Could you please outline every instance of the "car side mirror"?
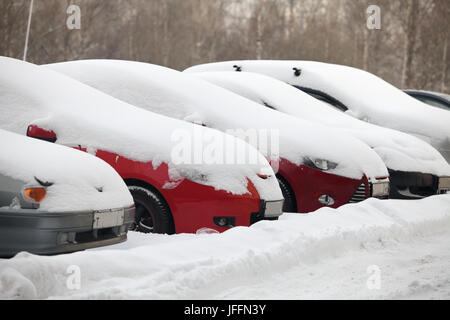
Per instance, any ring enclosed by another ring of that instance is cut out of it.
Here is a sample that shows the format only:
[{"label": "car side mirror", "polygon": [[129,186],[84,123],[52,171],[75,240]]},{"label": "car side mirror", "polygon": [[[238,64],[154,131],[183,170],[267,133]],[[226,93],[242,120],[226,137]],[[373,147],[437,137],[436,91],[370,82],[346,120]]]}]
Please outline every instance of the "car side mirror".
[{"label": "car side mirror", "polygon": [[57,137],[54,131],[48,130],[43,129],[36,125],[29,125],[27,129],[27,136],[30,137],[54,143],[57,139]]}]

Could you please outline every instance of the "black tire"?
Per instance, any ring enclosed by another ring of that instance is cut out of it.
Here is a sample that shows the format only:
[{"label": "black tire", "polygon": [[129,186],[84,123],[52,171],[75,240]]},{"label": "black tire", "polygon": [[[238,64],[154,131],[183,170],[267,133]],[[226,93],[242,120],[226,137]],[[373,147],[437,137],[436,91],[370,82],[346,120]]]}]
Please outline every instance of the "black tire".
[{"label": "black tire", "polygon": [[134,200],[136,209],[135,220],[131,230],[133,230],[145,233],[174,234],[174,230],[172,216],[167,205],[160,195],[143,187],[131,185],[132,186],[128,186],[130,192]]},{"label": "black tire", "polygon": [[277,177],[284,199],[285,199],[283,207],[283,212],[297,212],[297,204],[295,195],[292,189],[287,181],[281,176],[277,175]]}]

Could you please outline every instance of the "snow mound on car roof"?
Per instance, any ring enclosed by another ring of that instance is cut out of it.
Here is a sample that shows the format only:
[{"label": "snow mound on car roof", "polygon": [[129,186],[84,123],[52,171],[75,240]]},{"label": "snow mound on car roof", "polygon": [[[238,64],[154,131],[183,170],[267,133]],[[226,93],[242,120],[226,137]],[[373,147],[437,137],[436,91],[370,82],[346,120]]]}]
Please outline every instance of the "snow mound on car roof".
[{"label": "snow mound on car roof", "polygon": [[[64,75],[46,68],[6,57],[0,57],[0,128],[22,134],[26,133],[28,125],[35,124],[45,129],[52,129],[58,137],[57,143],[70,146],[81,145],[93,153],[97,150],[109,151],[130,159],[143,162],[153,161],[154,166],[164,162],[181,172],[187,177],[203,174],[208,178],[201,183],[236,194],[248,193],[246,176],[252,181],[262,199],[273,200],[282,198],[281,192],[269,164],[257,150],[240,140],[211,129],[205,128],[143,110],[114,98]],[[201,142],[191,146],[202,155],[207,154],[206,149],[212,145],[201,139],[209,138],[231,142],[231,147],[224,145],[223,153],[242,151],[252,162],[247,160],[242,164],[223,164],[217,161],[210,164],[182,163],[175,164],[172,160],[172,151],[180,144],[180,140],[174,139],[176,135],[188,138],[200,137]],[[256,175],[262,173],[272,175],[269,179],[263,180]]]},{"label": "snow mound on car roof", "polygon": [[[122,100],[145,109],[180,119],[203,123],[210,127],[217,128],[224,131],[232,129],[255,130],[277,130],[279,134],[279,156],[297,164],[303,163],[306,157],[324,159],[338,163],[337,167],[328,172],[348,177],[359,179],[364,173],[370,178],[387,175],[386,167],[377,154],[360,141],[343,133],[271,110],[219,87],[197,78],[168,68],[145,63],[111,60],[85,60],[47,65],[52,69],[66,74]],[[272,155],[270,149],[259,148],[267,157]]]},{"label": "snow mound on car roof", "polygon": [[[273,77],[293,85],[320,90],[332,96],[349,108],[348,114],[359,119],[385,127],[399,130],[413,135],[431,144],[441,152],[446,160],[450,163],[450,114],[446,111],[437,108],[433,109],[403,92],[377,76],[362,70],[346,66],[310,61],[281,61],[261,60],[259,61],[230,61],[196,66],[187,69],[188,72],[215,71],[234,71],[233,65],[241,66],[242,71],[260,73]],[[295,76],[293,68],[301,69],[301,76]]]},{"label": "snow mound on car roof", "polygon": [[353,118],[298,89],[279,80],[261,74],[245,72],[218,71],[220,72],[203,72],[193,74],[208,81],[232,91],[256,102],[262,104],[266,103],[279,111],[301,118],[341,129],[365,142],[379,154],[389,169],[403,171],[430,173],[437,175],[450,175],[450,166],[436,149],[422,140],[402,132],[378,126]]},{"label": "snow mound on car roof", "polygon": [[[0,298],[24,299],[31,298],[159,299],[206,299],[214,293],[231,287],[244,285],[250,279],[265,278],[295,266],[309,265],[350,252],[355,252],[398,242],[410,243],[415,239],[447,231],[450,226],[450,195],[441,195],[419,200],[410,201],[369,199],[359,204],[346,205],[338,209],[323,208],[308,215],[284,214],[279,221],[262,221],[248,228],[242,227],[234,228],[222,234],[182,235],[169,236],[161,235],[148,235],[129,233],[129,241],[122,245],[90,251],[52,257],[40,257],[20,252],[14,259],[0,261]],[[79,290],[70,290],[67,284],[72,273],[68,273],[69,266],[77,266],[81,276],[81,286]]]},{"label": "snow mound on car roof", "polygon": [[[69,211],[100,210],[133,206],[133,200],[124,182],[114,169],[100,159],[79,151],[50,143],[26,137],[0,129],[0,173],[13,179],[22,181],[25,186],[40,186],[35,177],[42,181],[54,184],[47,188],[47,195],[41,203],[39,210],[52,212]],[[102,192],[98,192],[98,188],[102,188]]]}]

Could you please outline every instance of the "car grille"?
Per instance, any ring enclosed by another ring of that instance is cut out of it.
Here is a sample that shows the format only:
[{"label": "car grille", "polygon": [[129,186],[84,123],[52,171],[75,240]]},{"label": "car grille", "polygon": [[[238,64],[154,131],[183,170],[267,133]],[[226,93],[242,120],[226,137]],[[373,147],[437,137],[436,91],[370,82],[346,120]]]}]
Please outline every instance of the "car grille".
[{"label": "car grille", "polygon": [[365,183],[362,183],[358,188],[349,201],[349,203],[357,203],[363,201],[367,199],[366,192],[366,188]]},{"label": "car grille", "polygon": [[76,233],[75,238],[75,243],[87,243],[91,242],[96,241],[111,239],[118,237],[120,235],[119,228],[121,227],[111,227],[113,228],[108,228],[100,229],[92,231],[82,232]]}]

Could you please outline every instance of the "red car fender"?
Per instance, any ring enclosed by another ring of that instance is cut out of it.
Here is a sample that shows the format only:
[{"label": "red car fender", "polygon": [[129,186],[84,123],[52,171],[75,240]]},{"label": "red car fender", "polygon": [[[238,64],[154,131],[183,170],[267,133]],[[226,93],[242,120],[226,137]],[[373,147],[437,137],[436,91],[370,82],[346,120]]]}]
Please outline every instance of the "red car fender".
[{"label": "red car fender", "polygon": [[364,176],[360,179],[353,179],[325,172],[317,169],[311,168],[303,164],[299,166],[285,159],[280,160],[278,173],[287,180],[295,194],[298,212],[303,213],[312,212],[320,208],[326,206],[318,202],[319,197],[323,195],[328,195],[333,198],[334,204],[328,207],[336,208],[348,203],[359,186],[365,181],[366,187],[366,196],[369,197],[370,192],[367,178]]},{"label": "red car fender", "polygon": [[[261,203],[259,195],[253,184],[248,179],[248,187],[249,193],[241,195],[235,195],[223,190],[216,190],[212,187],[200,184],[187,179],[176,181],[171,181],[168,174],[168,166],[165,162],[154,168],[152,162],[144,162],[134,161],[113,153],[98,150],[95,155],[110,164],[128,184],[136,184],[153,189],[160,193],[167,203],[173,216],[176,233],[194,233],[201,228],[206,227],[222,232],[228,229],[214,225],[213,217],[235,217],[236,226],[250,226],[252,213],[260,212]],[[78,148],[84,152],[85,148]]]}]

